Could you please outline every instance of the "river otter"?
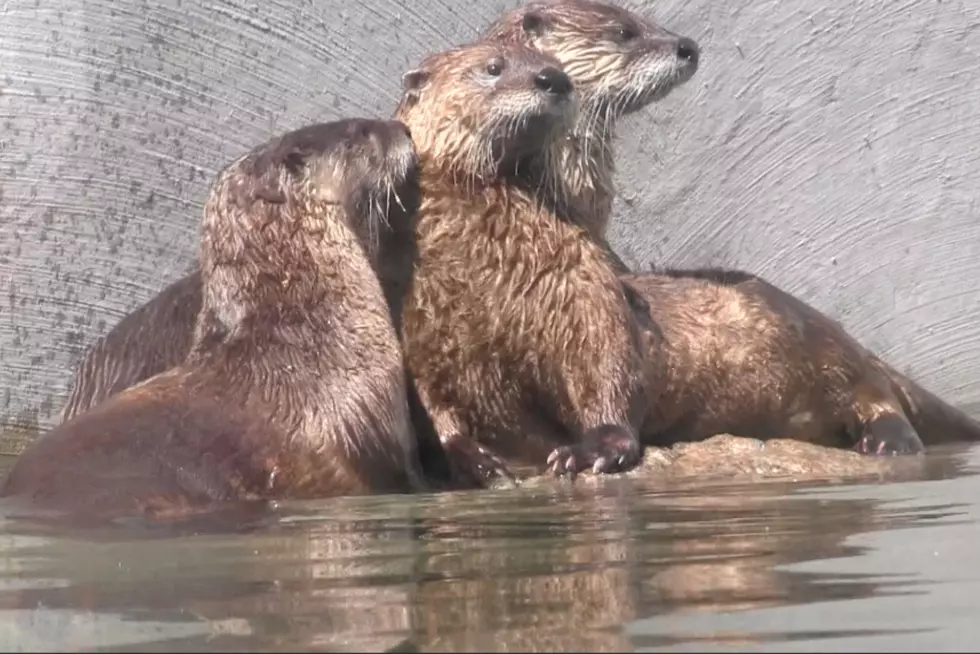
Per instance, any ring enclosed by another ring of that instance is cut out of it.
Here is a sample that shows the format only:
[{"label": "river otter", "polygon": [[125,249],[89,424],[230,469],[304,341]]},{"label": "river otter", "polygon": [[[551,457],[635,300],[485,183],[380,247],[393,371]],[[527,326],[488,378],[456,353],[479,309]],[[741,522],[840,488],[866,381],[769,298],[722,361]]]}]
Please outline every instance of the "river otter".
[{"label": "river otter", "polygon": [[[509,42],[521,42],[556,57],[573,80],[582,99],[582,110],[570,137],[562,143],[561,156],[534,168],[543,173],[542,188],[552,196],[551,202],[563,216],[589,229],[593,237],[602,244],[612,202],[614,162],[612,143],[618,119],[661,98],[694,75],[699,63],[699,46],[689,38],[681,37],[614,5],[586,0],[560,0],[531,3],[507,13],[486,31],[485,38]],[[831,391],[842,398],[851,398],[853,404],[845,410],[838,401],[835,410],[862,417],[859,422],[865,426],[857,447],[862,450],[904,451],[918,449],[917,436],[900,413],[894,412],[900,398],[906,415],[931,440],[980,440],[980,426],[892,369],[861,347],[838,325],[804,303],[760,280],[767,300],[758,299],[760,311],[767,301],[776,312],[784,305],[799,313],[831,343],[832,357],[852,356],[836,373],[837,378],[851,380],[852,387]],[[795,362],[820,353],[817,342],[808,343],[805,350],[796,350],[790,341],[780,346]],[[661,347],[656,324],[650,323],[645,301],[640,300],[640,315],[650,330],[650,348]],[[658,375],[664,372],[662,354],[651,352],[650,373]],[[671,278],[701,277],[700,271],[667,271],[662,271]],[[670,292],[680,298],[690,291],[703,296],[693,285],[682,284]],[[630,271],[607,245],[611,263],[623,274]],[[670,379],[652,378],[649,388],[655,392]],[[657,317],[670,321],[670,308],[658,307]],[[697,318],[693,304],[684,311],[689,320]],[[671,283],[662,280],[654,286],[666,293]],[[749,302],[755,292],[740,287]],[[716,319],[707,314],[698,320]],[[638,298],[626,288],[633,302]],[[791,365],[788,359],[778,365]]]},{"label": "river otter", "polygon": [[617,6],[588,0],[559,0],[531,3],[506,13],[485,31],[484,39],[523,43],[558,59],[572,80],[580,99],[580,109],[576,123],[558,149],[555,163],[531,168],[555,175],[538,181],[544,191],[549,193],[558,213],[587,229],[595,240],[607,248],[611,261],[623,272],[629,271],[606,243],[605,236],[615,193],[613,140],[619,119],[663,98],[694,75],[698,68],[700,47],[692,39],[679,36],[650,21]]},{"label": "river otter", "polygon": [[642,361],[639,338],[623,288],[598,245],[583,230],[551,213],[524,184],[524,159],[552,147],[573,115],[573,86],[554,59],[521,45],[479,42],[431,56],[404,77],[404,93],[395,115],[410,127],[420,157],[422,197],[416,231],[419,253],[404,315],[405,354],[423,401],[451,454],[456,440],[475,439],[503,457],[514,471],[525,465],[540,471],[546,462],[556,474],[623,471],[636,465],[642,453],[635,431],[642,416]]},{"label": "river otter", "polygon": [[72,389],[61,416],[62,423],[89,409],[105,399],[184,361],[191,348],[194,328],[202,303],[201,271],[195,270],[169,285],[149,302],[126,316],[88,350],[76,372]]},{"label": "river otter", "polygon": [[658,357],[655,378],[661,383],[642,431],[645,443],[666,445],[681,441],[702,440],[720,432],[763,439],[785,437],[838,447],[851,446],[870,453],[915,453],[924,449],[921,440],[906,418],[888,375],[870,360],[870,353],[850,337],[837,323],[758,278],[736,271],[667,269],[658,273],[622,275],[623,282],[638,294],[632,299],[638,315],[647,314],[654,329],[648,329],[650,352]]},{"label": "river otter", "polygon": [[[628,269],[604,241],[614,194],[612,144],[618,119],[659,99],[692,77],[698,68],[699,48],[693,40],[678,36],[617,6],[584,0],[560,0],[556,2],[535,2],[505,14],[486,30],[484,39],[505,42],[522,42],[557,58],[574,82],[582,109],[568,135],[555,150],[562,176],[537,182],[552,192],[558,212],[586,228],[607,251],[612,263],[625,273]],[[113,394],[182,362],[189,350],[193,326],[201,300],[200,275],[195,271],[170,285],[147,304],[125,317],[87,352],[77,372],[62,418],[67,420]],[[546,185],[558,183],[561,191]],[[537,168],[530,164],[525,170],[532,172]]]},{"label": "river otter", "polygon": [[[647,309],[655,317],[659,311],[653,306],[663,301],[662,290],[673,284],[665,278],[678,281],[678,290],[669,292],[677,301],[690,301],[688,315],[694,315],[697,305],[705,306],[706,297],[725,298],[739,306],[753,306],[776,317],[776,321],[793,328],[769,332],[770,347],[781,337],[786,358],[775,362],[780,367],[792,365],[793,359],[815,368],[818,393],[829,410],[828,421],[837,427],[838,442],[817,438],[818,442],[855,447],[865,453],[894,453],[919,451],[924,444],[980,441],[980,423],[945,402],[896,370],[858,342],[838,323],[811,306],[754,274],[732,269],[706,268],[702,269],[666,269],[623,279],[641,292]],[[719,314],[706,312],[703,318],[706,325]],[[732,322],[732,329],[739,329],[737,320]]]},{"label": "river otter", "polygon": [[398,302],[386,303],[386,291],[409,276],[415,253],[411,226],[418,206],[417,160],[407,128],[394,121],[347,120],[298,129],[252,150],[225,168],[213,185],[203,215],[200,257],[204,294],[190,353],[183,364],[117,394],[39,438],[13,465],[0,494],[32,500],[37,505],[88,511],[158,515],[209,506],[217,501],[323,497],[341,494],[413,491],[424,486],[407,404],[403,359],[391,313],[397,315]]}]

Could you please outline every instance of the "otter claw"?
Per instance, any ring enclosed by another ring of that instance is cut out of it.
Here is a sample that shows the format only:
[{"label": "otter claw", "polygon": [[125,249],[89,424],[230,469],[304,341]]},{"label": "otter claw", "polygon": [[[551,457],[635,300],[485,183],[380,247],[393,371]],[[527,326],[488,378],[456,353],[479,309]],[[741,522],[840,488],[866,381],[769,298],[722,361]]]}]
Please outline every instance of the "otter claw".
[{"label": "otter claw", "polygon": [[594,474],[606,474],[624,472],[636,466],[641,460],[642,448],[633,434],[622,427],[611,425],[604,425],[586,432],[580,444],[557,448],[548,456],[547,463],[555,476],[567,476],[572,479],[580,472],[590,469]]},{"label": "otter claw", "polygon": [[464,479],[478,487],[486,487],[497,479],[502,479],[514,486],[518,486],[519,482],[517,478],[509,469],[506,463],[499,457],[483,446],[468,438],[458,437],[451,440],[445,445],[453,468],[455,477]]},{"label": "otter claw", "polygon": [[873,420],[865,426],[863,435],[855,447],[858,452],[871,455],[904,455],[920,453],[925,449],[917,433],[904,417],[892,414],[883,416]]}]

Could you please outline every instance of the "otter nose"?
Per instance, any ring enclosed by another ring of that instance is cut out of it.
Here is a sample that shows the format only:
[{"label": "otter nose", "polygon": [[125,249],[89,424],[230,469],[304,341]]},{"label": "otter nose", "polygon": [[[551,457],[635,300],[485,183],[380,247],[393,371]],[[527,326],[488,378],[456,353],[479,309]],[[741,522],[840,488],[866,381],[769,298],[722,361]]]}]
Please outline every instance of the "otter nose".
[{"label": "otter nose", "polygon": [[390,120],[385,122],[385,126],[387,129],[387,134],[389,135],[393,145],[401,145],[411,142],[411,133],[408,127],[402,122],[394,120]]},{"label": "otter nose", "polygon": [[566,95],[570,93],[572,89],[572,84],[570,78],[563,72],[553,67],[547,67],[542,70],[535,76],[534,81],[536,88],[547,93],[558,95]]},{"label": "otter nose", "polygon": [[697,67],[699,58],[699,49],[698,45],[693,39],[686,37],[681,37],[677,43],[676,52],[678,58],[686,62],[693,67]]}]

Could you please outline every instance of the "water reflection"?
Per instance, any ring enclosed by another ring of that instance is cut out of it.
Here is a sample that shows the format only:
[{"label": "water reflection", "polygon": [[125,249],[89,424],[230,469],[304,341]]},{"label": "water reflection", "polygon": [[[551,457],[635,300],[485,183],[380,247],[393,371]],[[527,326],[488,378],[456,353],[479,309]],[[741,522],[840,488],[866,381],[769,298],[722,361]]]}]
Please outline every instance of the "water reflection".
[{"label": "water reflection", "polygon": [[[927,580],[881,570],[864,571],[875,551],[855,538],[873,532],[895,549],[915,540],[929,542],[931,524],[963,520],[963,502],[975,502],[977,453],[952,449],[931,455],[911,482],[852,487],[778,482],[741,483],[677,483],[665,488],[641,477],[533,485],[518,490],[445,494],[412,498],[372,498],[283,505],[273,515],[253,516],[233,532],[166,535],[136,527],[54,531],[7,518],[0,526],[0,648],[129,651],[554,651],[627,651],[644,648],[801,642],[819,637],[856,638],[883,631],[867,627],[835,630],[814,612],[781,629],[747,622],[722,628],[717,616],[744,615],[830,601],[914,597]],[[800,571],[797,564],[830,559],[862,562],[849,571]],[[884,623],[892,635],[914,628],[892,613]],[[709,621],[684,633],[674,628],[682,615]],[[888,501],[874,495],[884,489],[893,496]],[[952,566],[973,564],[951,559]]]}]

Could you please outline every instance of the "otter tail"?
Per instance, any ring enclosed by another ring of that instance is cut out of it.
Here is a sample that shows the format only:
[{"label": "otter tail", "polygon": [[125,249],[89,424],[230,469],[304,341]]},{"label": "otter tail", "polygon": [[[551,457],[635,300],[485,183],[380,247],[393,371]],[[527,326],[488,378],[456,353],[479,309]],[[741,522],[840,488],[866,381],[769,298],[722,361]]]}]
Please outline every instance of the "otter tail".
[{"label": "otter tail", "polygon": [[932,445],[956,442],[973,442],[980,441],[980,423],[962,411],[952,406],[878,359],[878,364],[891,380],[893,388],[897,395],[909,420],[925,445]]}]

